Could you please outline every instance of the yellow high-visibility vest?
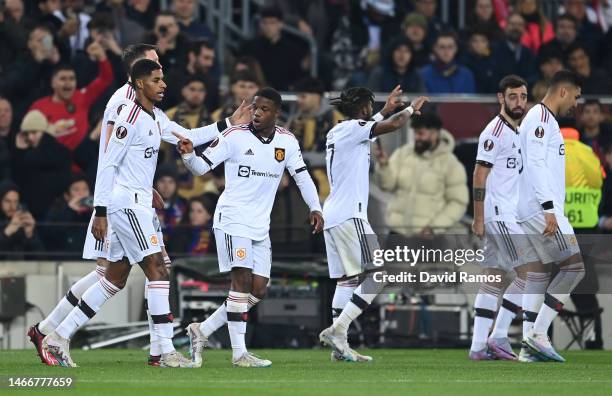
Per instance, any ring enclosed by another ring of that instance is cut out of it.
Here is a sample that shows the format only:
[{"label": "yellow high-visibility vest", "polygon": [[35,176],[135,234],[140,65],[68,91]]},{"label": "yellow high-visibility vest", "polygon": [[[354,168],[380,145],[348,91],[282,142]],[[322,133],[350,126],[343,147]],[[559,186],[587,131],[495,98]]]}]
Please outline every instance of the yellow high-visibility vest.
[{"label": "yellow high-visibility vest", "polygon": [[578,140],[578,132],[572,128],[563,128],[566,163],[566,180],[565,213],[573,228],[591,228],[596,226],[598,222],[598,210],[601,197],[601,190],[603,182],[602,168],[598,157],[589,146]]}]

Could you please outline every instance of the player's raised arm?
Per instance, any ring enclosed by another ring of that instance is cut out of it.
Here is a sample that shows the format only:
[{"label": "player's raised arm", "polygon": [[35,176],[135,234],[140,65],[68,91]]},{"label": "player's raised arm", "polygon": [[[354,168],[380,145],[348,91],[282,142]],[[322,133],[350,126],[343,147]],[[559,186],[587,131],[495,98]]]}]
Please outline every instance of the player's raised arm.
[{"label": "player's raised arm", "polygon": [[216,138],[201,156],[196,156],[193,149],[194,146],[192,141],[175,132],[173,133],[177,140],[177,149],[181,155],[185,166],[195,175],[201,176],[211,170],[230,157],[232,152],[232,148],[230,142],[221,135]]},{"label": "player's raised arm", "polygon": [[[372,137],[378,136],[392,132],[403,126],[413,114],[419,115],[422,107],[425,103],[429,101],[428,97],[421,96],[412,101],[412,103],[408,107],[385,120],[377,122],[372,129]],[[387,102],[392,98],[391,94]],[[393,103],[397,105],[397,102]],[[387,107],[386,103],[385,107]]]},{"label": "player's raised arm", "polygon": [[92,232],[97,240],[104,240],[107,227],[106,216],[116,173],[116,168],[119,167],[130,145],[135,139],[136,133],[131,124],[124,122],[119,122],[114,128],[105,153],[99,164],[100,168],[96,179],[94,196],[95,218],[92,227]]},{"label": "player's raised arm", "polygon": [[168,119],[165,113],[160,121],[162,132],[162,139],[171,144],[177,144],[179,140],[174,133],[176,133],[190,140],[194,146],[199,146],[207,143],[215,139],[222,132],[228,128],[236,125],[249,123],[252,118],[251,105],[243,101],[236,111],[229,117],[214,123],[199,128],[187,129],[181,126],[175,122]]},{"label": "player's raised arm", "polygon": [[324,223],[322,215],[322,211],[317,190],[315,185],[309,173],[306,165],[303,160],[297,141],[295,141],[295,145],[289,153],[286,167],[290,174],[295,180],[304,201],[310,209],[310,220],[313,227],[313,234],[322,231]]}]

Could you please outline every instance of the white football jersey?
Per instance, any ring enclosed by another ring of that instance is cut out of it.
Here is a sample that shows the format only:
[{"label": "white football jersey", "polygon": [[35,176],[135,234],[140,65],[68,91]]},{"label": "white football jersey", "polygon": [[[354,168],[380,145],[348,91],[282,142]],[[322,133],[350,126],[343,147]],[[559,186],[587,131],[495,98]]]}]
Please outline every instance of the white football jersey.
[{"label": "white football jersey", "polygon": [[518,208],[519,220],[523,221],[554,205],[554,212],[562,216],[564,212],[565,190],[565,150],[564,141],[557,121],[554,115],[545,105],[540,103],[529,110],[520,127],[520,131],[522,155],[524,161],[523,170],[519,179],[520,187],[520,196]]},{"label": "white football jersey", "polygon": [[324,204],[323,215],[326,229],[336,226],[351,218],[360,218],[367,221],[367,215],[369,192],[370,146],[375,121],[347,120],[337,124],[327,133],[326,150],[326,160],[327,174],[330,185],[330,193]]},{"label": "white football jersey", "polygon": [[486,192],[484,206],[484,222],[497,221],[506,221],[515,222],[517,218],[517,205],[519,197],[519,175],[522,171],[520,140],[518,133],[510,123],[500,114],[488,124],[480,135],[479,140],[476,160],[478,164],[492,168],[486,182]]},{"label": "white football jersey", "polygon": [[296,137],[285,129],[277,126],[274,134],[268,140],[256,134],[251,125],[239,125],[228,129],[207,148],[202,157],[211,168],[225,162],[225,188],[219,199],[214,216],[214,228],[219,229],[230,235],[243,237],[258,241],[268,238],[270,223],[270,215],[281,178],[286,168],[292,177],[297,173],[307,170]]}]

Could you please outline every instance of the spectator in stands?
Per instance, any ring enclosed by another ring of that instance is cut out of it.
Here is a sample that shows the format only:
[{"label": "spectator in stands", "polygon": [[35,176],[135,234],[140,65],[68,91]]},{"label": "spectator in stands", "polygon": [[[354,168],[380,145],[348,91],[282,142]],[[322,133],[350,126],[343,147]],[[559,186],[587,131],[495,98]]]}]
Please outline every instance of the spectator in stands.
[{"label": "spectator in stands", "polygon": [[86,227],[89,222],[93,208],[93,198],[85,175],[79,174],[75,174],[71,179],[63,195],[49,212],[47,216],[47,220],[50,224],[45,226],[43,235],[49,249],[57,252],[68,253],[76,253],[82,250],[85,240]]},{"label": "spectator in stands", "polygon": [[415,12],[421,14],[426,17],[428,24],[427,33],[428,31],[427,42],[429,43],[433,43],[438,35],[442,32],[448,30],[447,26],[436,14],[438,4],[438,0],[413,0],[414,4]]},{"label": "spectator in stands", "polygon": [[75,69],[70,65],[61,65],[55,68],[52,74],[51,86],[54,94],[42,98],[33,103],[30,109],[40,111],[46,116],[48,123],[55,126],[55,135],[60,142],[72,151],[80,144],[89,131],[89,123],[88,116],[90,108],[111,84],[114,77],[112,67],[102,46],[97,42],[93,42],[87,49],[91,60],[98,63],[98,77],[85,87],[77,90]]},{"label": "spectator in stands", "polygon": [[153,31],[145,36],[144,43],[156,45],[160,63],[163,67],[166,75],[174,68],[182,68],[185,64],[190,46],[190,41],[186,34],[181,32],[176,18],[172,12],[166,11],[162,11],[156,15]]},{"label": "spectator in stands", "polygon": [[168,244],[168,252],[175,255],[199,256],[216,251],[214,240],[214,235],[212,230],[213,218],[218,196],[212,193],[207,193],[203,195],[191,198],[188,202],[187,207],[187,211],[177,226],[173,235]]},{"label": "spectator in stands", "polygon": [[306,77],[295,84],[292,89],[297,93],[297,107],[296,112],[290,115],[286,127],[295,135],[299,142],[305,159],[308,163],[313,178],[317,184],[319,195],[322,201],[329,193],[329,184],[327,178],[325,163],[326,139],[329,130],[344,118],[342,114],[331,107],[328,100],[323,97],[324,91],[324,85],[320,80],[310,77]]},{"label": "spectator in stands", "polygon": [[57,17],[63,24],[63,25],[59,32],[60,37],[67,40],[71,49],[72,57],[79,50],[85,50],[86,46],[86,42],[89,36],[89,32],[87,28],[88,23],[91,21],[91,16],[83,11],[84,4],[84,0],[61,0],[61,10],[54,11],[53,15]]},{"label": "spectator in stands", "polygon": [[471,71],[456,61],[456,57],[458,49],[457,35],[451,31],[446,32],[441,32],[436,39],[433,49],[433,52],[436,60],[419,70],[426,87],[426,91],[433,94],[454,93],[475,93],[475,84],[474,77]]},{"label": "spectator in stands", "polygon": [[521,38],[521,44],[531,50],[534,54],[538,53],[541,46],[555,38],[552,24],[550,22],[543,13],[540,2],[539,0],[518,0],[516,4],[516,11],[522,15],[526,23],[525,30]]},{"label": "spectator in stands", "polygon": [[185,213],[186,209],[186,201],[178,195],[177,170],[174,164],[168,163],[158,166],[155,177],[154,186],[164,200],[164,209],[156,209],[157,214],[161,224],[166,244],[172,234],[175,228]]},{"label": "spectator in stands", "polygon": [[261,19],[259,24],[261,36],[243,43],[240,54],[252,56],[259,61],[267,81],[274,88],[280,90],[287,90],[290,85],[306,75],[306,71],[309,64],[305,48],[303,44],[288,37],[282,33],[283,23],[283,17],[281,11],[277,8],[265,8],[260,12]]},{"label": "spectator in stands", "polygon": [[158,1],[148,0],[113,0],[116,1],[120,1],[125,2],[125,9],[127,17],[141,25],[144,28],[148,30],[153,28],[155,23],[155,19],[160,9]]},{"label": "spectator in stands", "polygon": [[475,30],[470,33],[468,44],[468,48],[463,58],[463,62],[473,73],[475,80],[477,93],[496,93],[498,90],[498,83],[502,76],[499,74],[497,65],[499,61],[492,56],[489,39],[486,32]]},{"label": "spectator in stands", "polygon": [[49,28],[41,25],[34,28],[29,34],[27,44],[29,52],[23,57],[14,62],[0,81],[0,92],[11,101],[17,118],[24,113],[33,101],[49,93],[50,89],[51,71],[62,60],[59,49]]},{"label": "spectator in stands", "polygon": [[404,36],[407,37],[412,45],[413,53],[413,61],[416,67],[421,67],[430,62],[431,49],[426,41],[427,33],[427,20],[423,15],[416,13],[410,13],[405,18],[402,27],[404,32]]},{"label": "spectator in stands", "polygon": [[602,198],[600,203],[599,216],[599,221],[598,226],[603,232],[608,234],[612,233],[612,146],[605,146],[603,149],[603,156],[604,160],[603,163],[606,175],[602,189]]},{"label": "spectator in stands", "polygon": [[24,6],[22,0],[6,0],[6,10],[0,9],[0,76],[4,75],[8,67],[20,56],[27,52],[28,25],[30,21],[24,17]]},{"label": "spectator in stands", "polygon": [[381,52],[392,37],[396,36],[400,33],[399,26],[395,17],[394,2],[386,0],[365,0],[360,2],[362,16],[368,33],[368,56],[370,60],[368,68],[366,72],[377,63]]},{"label": "spectator in stands", "polygon": [[329,32],[330,23],[327,13],[327,1],[323,0],[312,0],[308,1],[296,0],[267,0],[265,5],[279,8],[283,14],[285,22],[289,25],[298,29],[305,34],[313,37],[316,41],[318,48],[322,49],[326,48]]},{"label": "spectator in stands", "polygon": [[603,148],[607,146],[612,146],[612,124],[605,122],[605,115],[603,111],[601,103],[596,99],[589,99],[584,104],[579,119],[580,140],[591,147],[595,153],[599,156],[601,161],[604,162]]},{"label": "spectator in stands", "polygon": [[39,219],[45,216],[50,206],[64,191],[70,177],[70,153],[68,149],[57,141],[55,137],[48,133],[49,125],[45,116],[39,110],[31,110],[22,120],[20,131],[17,135],[15,143],[16,147],[13,170],[15,176],[15,180],[23,193],[23,197],[32,214]]},{"label": "spectator in stands", "polygon": [[198,3],[194,0],[172,0],[172,10],[175,14],[179,25],[180,31],[188,36],[193,40],[205,39],[212,42],[214,39],[214,35],[207,25],[202,22],[196,20],[196,6]]},{"label": "spectator in stands", "polygon": [[[589,21],[587,14],[587,0],[565,0],[564,4],[566,13],[573,16],[577,20],[578,34],[577,38],[580,42],[587,43],[593,43],[598,46],[602,38],[603,34],[600,26],[595,23]],[[597,56],[595,53],[593,56]]]},{"label": "spectator in stands", "polygon": [[36,228],[36,221],[25,205],[20,202],[20,193],[19,188],[14,184],[9,182],[5,182],[0,185],[0,257],[4,258],[17,259],[27,257],[24,252],[39,252],[44,251],[44,247],[38,235]]},{"label": "spectator in stands", "polygon": [[607,33],[602,41],[600,50],[601,58],[601,65],[604,70],[612,70],[612,29],[609,29]]},{"label": "spectator in stands", "polygon": [[230,95],[225,100],[223,105],[218,109],[213,112],[212,117],[213,121],[219,121],[230,116],[240,105],[242,101],[251,102],[255,94],[261,87],[257,78],[256,75],[249,71],[236,72],[230,79]]},{"label": "spectator in stands", "polygon": [[266,86],[266,80],[260,65],[258,61],[254,58],[249,56],[241,56],[236,58],[235,62],[229,74],[231,76],[238,72],[245,71],[251,72],[257,78],[258,84],[261,87]]},{"label": "spectator in stands", "polygon": [[554,52],[563,54],[569,46],[576,42],[577,34],[577,21],[572,15],[566,14],[557,17],[555,29],[555,38],[547,43],[542,45],[540,53],[549,53]]},{"label": "spectator in stands", "polygon": [[111,15],[115,27],[113,34],[122,48],[141,41],[145,34],[146,30],[144,25],[135,20],[131,19],[128,15],[127,9],[124,0],[106,0],[99,2],[96,6],[97,13],[105,13]]},{"label": "spectator in stands", "polygon": [[411,43],[406,37],[399,37],[393,41],[386,51],[386,53],[379,66],[372,70],[368,79],[367,86],[375,92],[390,92],[399,84],[404,92],[425,92],[425,86],[413,61],[413,52]]},{"label": "spectator in stands", "polygon": [[10,103],[7,99],[0,97],[0,182],[7,179],[11,178],[11,170],[12,166],[11,159],[11,153],[14,148],[14,135],[12,132],[12,117],[13,119],[12,107]]},{"label": "spectator in stands", "polygon": [[484,33],[487,37],[489,41],[499,40],[503,38],[503,32],[496,18],[493,5],[493,0],[476,0],[474,3],[474,8],[472,12],[468,14],[468,24],[467,22],[468,29],[466,29],[462,35],[463,39],[468,40],[470,35],[474,31],[478,31]]},{"label": "spectator in stands", "polygon": [[533,99],[536,103],[540,102],[544,97],[550,81],[554,75],[556,73],[564,68],[563,61],[563,56],[561,52],[557,52],[553,49],[549,50],[545,50],[542,48],[538,57],[538,65],[540,73],[540,79],[533,85],[531,93],[532,93]]},{"label": "spectator in stands", "polygon": [[211,42],[204,40],[200,40],[192,43],[187,53],[187,62],[185,66],[180,68],[176,68],[168,72],[164,80],[172,82],[166,90],[165,96],[162,107],[165,109],[176,105],[182,100],[181,95],[181,91],[186,79],[196,76],[203,80],[207,88],[206,105],[209,109],[217,108],[219,104],[219,80],[213,71],[216,55],[215,49]]},{"label": "spectator in stands", "polygon": [[585,47],[575,42],[566,52],[568,67],[582,77],[582,95],[601,95],[612,94],[612,81],[610,81],[611,76],[603,70],[593,67],[589,56]]},{"label": "spectator in stands", "polygon": [[412,121],[415,137],[414,143],[400,147],[388,158],[382,150],[378,150],[375,178],[382,189],[394,194],[388,206],[387,223],[392,233],[425,238],[435,233],[443,233],[458,229],[458,223],[466,211],[469,199],[466,170],[453,153],[455,142],[451,134],[443,129],[440,118],[432,113],[425,113]]},{"label": "spectator in stands", "polygon": [[508,17],[505,29],[506,39],[498,42],[493,46],[492,50],[494,58],[500,60],[499,64],[499,72],[501,76],[512,74],[516,74],[522,77],[531,85],[537,80],[537,68],[534,54],[527,48],[521,44],[521,39],[525,33],[526,25],[524,18],[519,13],[513,13]]}]

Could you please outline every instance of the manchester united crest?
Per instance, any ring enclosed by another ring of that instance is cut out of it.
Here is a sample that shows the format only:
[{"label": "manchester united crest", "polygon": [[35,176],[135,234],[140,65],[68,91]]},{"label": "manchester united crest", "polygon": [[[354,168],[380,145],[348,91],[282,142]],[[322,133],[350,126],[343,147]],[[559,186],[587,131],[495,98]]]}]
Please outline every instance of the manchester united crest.
[{"label": "manchester united crest", "polygon": [[275,157],[276,161],[281,162],[285,159],[285,149],[283,148],[275,148]]}]

